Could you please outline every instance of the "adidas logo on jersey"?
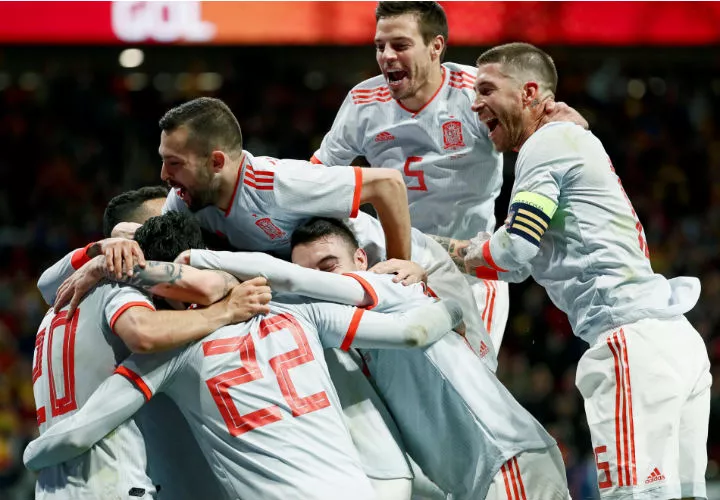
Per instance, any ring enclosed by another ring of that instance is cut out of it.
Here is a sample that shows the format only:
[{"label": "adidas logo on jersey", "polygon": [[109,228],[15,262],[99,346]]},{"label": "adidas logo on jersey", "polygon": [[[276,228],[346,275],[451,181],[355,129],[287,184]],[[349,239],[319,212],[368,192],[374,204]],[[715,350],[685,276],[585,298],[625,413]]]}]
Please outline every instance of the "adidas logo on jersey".
[{"label": "adidas logo on jersey", "polygon": [[380,142],[393,140],[396,138],[389,132],[385,131],[376,135],[375,140],[375,142]]},{"label": "adidas logo on jersey", "polygon": [[648,477],[645,482],[645,484],[649,484],[654,482],[661,481],[665,480],[665,476],[661,473],[657,467],[655,467]]}]

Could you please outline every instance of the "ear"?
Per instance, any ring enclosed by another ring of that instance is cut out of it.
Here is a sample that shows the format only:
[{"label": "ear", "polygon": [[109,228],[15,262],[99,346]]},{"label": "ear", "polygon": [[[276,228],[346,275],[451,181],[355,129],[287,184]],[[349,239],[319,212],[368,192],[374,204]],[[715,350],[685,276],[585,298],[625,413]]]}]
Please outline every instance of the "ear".
[{"label": "ear", "polygon": [[433,60],[439,59],[445,47],[445,40],[442,35],[438,35],[431,41],[431,52]]},{"label": "ear", "polygon": [[353,258],[357,266],[358,270],[362,271],[366,271],[368,267],[368,260],[366,252],[362,248],[358,248],[355,252]]},{"label": "ear", "polygon": [[539,85],[533,81],[529,81],[524,84],[522,90],[522,95],[523,103],[524,107],[534,107],[538,106],[541,102],[539,89]]},{"label": "ear", "polygon": [[211,153],[210,157],[212,162],[212,166],[213,170],[217,173],[221,171],[225,165],[226,161],[226,157],[225,157],[224,153],[218,150],[216,150]]}]

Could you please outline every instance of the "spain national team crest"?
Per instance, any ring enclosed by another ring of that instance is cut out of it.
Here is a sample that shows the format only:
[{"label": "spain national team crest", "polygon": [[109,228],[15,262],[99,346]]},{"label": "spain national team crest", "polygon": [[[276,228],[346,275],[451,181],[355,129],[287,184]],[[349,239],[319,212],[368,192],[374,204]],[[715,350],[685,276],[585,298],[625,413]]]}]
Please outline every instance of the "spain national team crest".
[{"label": "spain national team crest", "polygon": [[263,218],[256,221],[255,222],[256,225],[265,232],[270,239],[273,240],[284,237],[285,236],[285,232],[273,223],[270,218]]},{"label": "spain national team crest", "polygon": [[462,125],[460,121],[455,120],[447,122],[442,125],[444,149],[454,149],[466,146],[465,145],[463,140]]}]

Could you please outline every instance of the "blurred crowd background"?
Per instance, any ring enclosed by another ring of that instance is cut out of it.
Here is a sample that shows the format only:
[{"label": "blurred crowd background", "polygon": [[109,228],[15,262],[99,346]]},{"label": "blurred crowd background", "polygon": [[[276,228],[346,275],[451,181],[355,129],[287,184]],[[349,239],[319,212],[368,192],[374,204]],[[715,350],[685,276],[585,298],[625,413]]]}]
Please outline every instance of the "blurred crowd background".
[{"label": "blurred crowd background", "polygon": [[[124,47],[94,47],[0,46],[0,499],[32,499],[33,476],[24,470],[21,459],[23,447],[37,432],[31,382],[31,363],[36,330],[47,308],[35,285],[41,271],[69,251],[101,238],[102,215],[107,200],[125,190],[159,182],[158,119],[172,105],[203,94],[223,98],[238,115],[247,148],[255,155],[308,159],[320,143],[347,91],[356,83],[378,73],[372,47],[143,47],[143,52],[124,52],[124,57],[141,57],[142,65],[132,69],[123,68],[118,59]],[[701,278],[703,290],[700,302],[688,316],[705,339],[712,362],[714,380],[710,428],[708,479],[720,479],[720,287],[720,51],[705,48],[669,49],[548,47],[548,52],[555,57],[560,76],[558,97],[586,116],[594,133],[603,141],[646,230],[655,271],[669,276],[690,275]],[[587,344],[574,337],[564,314],[552,306],[542,288],[531,282],[513,286],[510,315],[497,373],[515,396],[549,429],[562,446],[573,498],[595,498],[595,469],[581,398],[574,385],[576,364]],[[512,177],[514,156],[506,156],[504,191],[497,206],[498,220],[504,220]],[[445,59],[472,65],[482,47],[451,47]]]}]

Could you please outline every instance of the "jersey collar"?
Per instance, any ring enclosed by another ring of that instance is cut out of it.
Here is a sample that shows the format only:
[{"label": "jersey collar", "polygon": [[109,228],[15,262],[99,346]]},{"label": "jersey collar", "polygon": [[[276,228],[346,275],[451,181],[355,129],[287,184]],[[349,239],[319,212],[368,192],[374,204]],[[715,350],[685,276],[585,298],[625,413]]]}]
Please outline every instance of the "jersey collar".
[{"label": "jersey collar", "polygon": [[234,187],[232,196],[230,202],[228,206],[224,212],[226,219],[230,214],[234,205],[236,204],[236,197],[238,192],[238,188],[241,178],[244,178],[246,166],[249,163],[248,154],[247,152],[243,151],[243,156],[241,164],[238,170],[237,176]]},{"label": "jersey collar", "polygon": [[425,109],[426,109],[431,102],[433,102],[436,97],[439,93],[441,89],[445,86],[446,78],[446,70],[444,66],[441,66],[442,72],[442,79],[441,84],[435,92],[427,102],[419,109],[415,111],[411,110],[406,107],[398,100],[396,100],[397,104],[404,110],[412,114],[412,118],[416,116]]}]

